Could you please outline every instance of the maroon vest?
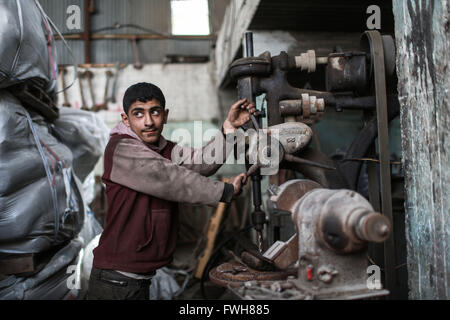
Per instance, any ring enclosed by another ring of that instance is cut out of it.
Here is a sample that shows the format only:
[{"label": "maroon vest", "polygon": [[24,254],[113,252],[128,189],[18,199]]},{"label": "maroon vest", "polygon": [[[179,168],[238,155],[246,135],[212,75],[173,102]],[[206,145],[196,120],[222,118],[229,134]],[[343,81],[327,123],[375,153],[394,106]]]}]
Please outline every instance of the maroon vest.
[{"label": "maroon vest", "polygon": [[[108,208],[104,230],[100,239],[98,247],[93,250],[94,257],[93,266],[100,269],[110,269],[136,273],[150,273],[171,262],[177,239],[178,227],[178,204],[133,190],[129,188],[111,181],[110,176],[113,164],[113,155],[118,142],[122,139],[134,138],[127,135],[115,135],[110,138],[105,150],[104,161],[104,174],[101,180],[105,183]],[[164,157],[170,160],[171,152],[175,144],[167,140],[167,144],[159,153]]]}]

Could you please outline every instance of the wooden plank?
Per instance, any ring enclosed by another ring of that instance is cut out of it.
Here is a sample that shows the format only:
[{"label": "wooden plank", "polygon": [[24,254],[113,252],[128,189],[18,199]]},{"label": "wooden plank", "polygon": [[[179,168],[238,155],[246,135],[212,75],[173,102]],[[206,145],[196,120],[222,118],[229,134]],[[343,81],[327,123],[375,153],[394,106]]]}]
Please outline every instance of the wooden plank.
[{"label": "wooden plank", "polygon": [[[213,252],[214,248],[215,241],[218,234],[220,225],[221,225],[224,214],[225,215],[228,204],[220,201],[213,216],[210,218],[206,235],[206,246],[201,256],[199,257],[194,275],[196,278],[201,279],[202,275],[207,264]],[[229,179],[227,178],[222,178],[222,182],[228,183]]]},{"label": "wooden plank", "polygon": [[449,55],[448,17],[450,4],[448,0],[439,1],[398,0],[393,2],[393,8],[395,20],[395,32],[397,51],[397,66],[399,99],[401,107],[401,118],[403,162],[405,181],[406,201],[405,206],[408,274],[411,299],[450,299],[449,224],[449,159],[448,152],[450,145],[449,130],[450,126],[448,94],[450,72],[448,67]]},{"label": "wooden plank", "polygon": [[34,254],[25,254],[21,255],[14,255],[4,258],[0,258],[0,274],[8,275],[11,274],[17,274],[34,271],[35,267],[34,262]]},{"label": "wooden plank", "polygon": [[195,278],[201,279],[202,275],[207,264],[212,254],[214,249],[214,245],[219,229],[222,219],[227,207],[227,203],[220,202],[213,217],[210,219],[206,236],[207,240],[206,247],[199,259],[197,265],[195,273]]}]

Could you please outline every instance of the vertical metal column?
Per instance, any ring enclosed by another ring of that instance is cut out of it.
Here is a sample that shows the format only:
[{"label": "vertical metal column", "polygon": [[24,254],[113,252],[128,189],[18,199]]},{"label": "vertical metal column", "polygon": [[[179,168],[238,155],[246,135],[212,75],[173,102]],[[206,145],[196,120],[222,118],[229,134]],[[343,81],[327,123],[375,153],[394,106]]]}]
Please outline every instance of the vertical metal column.
[{"label": "vertical metal column", "polygon": [[[253,198],[254,210],[252,214],[252,221],[254,226],[257,233],[258,241],[258,248],[261,253],[263,250],[263,243],[262,232],[264,227],[265,219],[265,213],[261,209],[262,202],[261,189],[261,182],[262,178],[261,175],[259,168],[251,177],[252,183],[252,192]],[[254,55],[253,46],[253,37],[252,32],[246,32],[245,37],[245,57],[251,57]],[[253,103],[255,100],[252,90],[251,76],[248,80],[250,83],[248,87],[249,91],[247,94],[247,98]],[[252,118],[256,130],[262,127],[261,116],[257,120]]]}]

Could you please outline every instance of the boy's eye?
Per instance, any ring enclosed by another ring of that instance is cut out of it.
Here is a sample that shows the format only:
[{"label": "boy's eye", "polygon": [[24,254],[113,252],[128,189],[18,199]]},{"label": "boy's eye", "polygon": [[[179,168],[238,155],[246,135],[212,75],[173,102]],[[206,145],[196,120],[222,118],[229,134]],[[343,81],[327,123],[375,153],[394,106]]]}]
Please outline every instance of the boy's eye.
[{"label": "boy's eye", "polygon": [[151,115],[159,115],[160,114],[160,110],[159,110],[155,109],[157,110],[152,110],[151,113]]},{"label": "boy's eye", "polygon": [[143,113],[139,111],[137,112],[136,112],[133,114],[137,117],[139,117],[143,116]]}]

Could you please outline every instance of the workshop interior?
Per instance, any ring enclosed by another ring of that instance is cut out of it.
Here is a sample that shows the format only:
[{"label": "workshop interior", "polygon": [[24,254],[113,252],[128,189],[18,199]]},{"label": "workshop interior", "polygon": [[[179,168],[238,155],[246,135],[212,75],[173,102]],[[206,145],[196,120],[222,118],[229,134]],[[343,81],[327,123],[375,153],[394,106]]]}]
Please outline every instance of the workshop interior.
[{"label": "workshop interior", "polygon": [[[103,230],[107,211],[106,189],[102,181],[104,153],[111,129],[121,120],[123,95],[130,85],[144,81],[155,83],[164,92],[170,114],[162,135],[175,143],[181,129],[188,133],[187,145],[198,148],[208,142],[206,130],[219,130],[234,101],[245,98],[256,104],[257,112],[238,130],[257,133],[245,139],[244,162],[237,163],[238,151],[234,149],[228,161],[210,179],[224,181],[244,171],[249,178],[240,195],[229,204],[221,203],[216,207],[179,203],[180,225],[173,262],[157,270],[149,288],[150,300],[448,300],[450,296],[449,181],[449,68],[449,1],[426,0],[323,0],[0,0],[0,187],[0,300],[86,300],[94,249]],[[270,135],[269,148],[260,141]]]}]

